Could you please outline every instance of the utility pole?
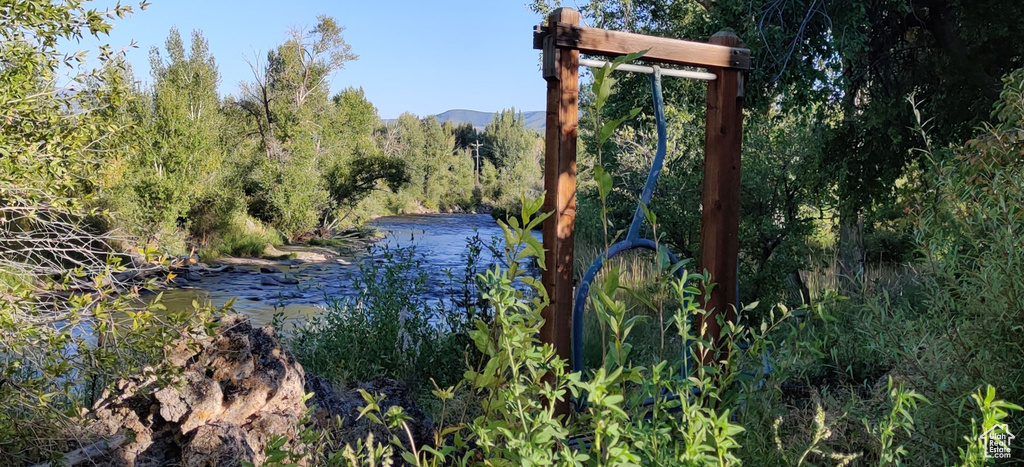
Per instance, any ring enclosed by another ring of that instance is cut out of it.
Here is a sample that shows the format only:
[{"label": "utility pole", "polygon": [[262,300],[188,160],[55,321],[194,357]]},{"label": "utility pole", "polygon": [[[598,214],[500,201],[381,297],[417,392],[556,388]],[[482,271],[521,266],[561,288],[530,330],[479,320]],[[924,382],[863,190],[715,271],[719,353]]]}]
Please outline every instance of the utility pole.
[{"label": "utility pole", "polygon": [[480,152],[479,150],[482,145],[477,139],[475,143],[469,144],[474,148],[476,155],[476,184],[479,185],[480,183]]}]

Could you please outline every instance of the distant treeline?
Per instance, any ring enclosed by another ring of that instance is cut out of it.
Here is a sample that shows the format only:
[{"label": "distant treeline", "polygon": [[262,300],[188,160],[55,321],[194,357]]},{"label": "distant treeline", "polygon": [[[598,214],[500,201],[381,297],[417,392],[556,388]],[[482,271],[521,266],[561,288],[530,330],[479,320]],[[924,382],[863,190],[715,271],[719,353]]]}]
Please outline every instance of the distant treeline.
[{"label": "distant treeline", "polygon": [[541,146],[539,134],[525,127],[522,115],[510,110],[499,112],[481,134],[469,124],[458,126],[408,114],[385,124],[360,89],[350,88],[330,96],[329,78],[356,57],[342,38],[343,29],[330,17],[320,17],[314,29],[292,31],[284,42],[264,57],[251,59],[252,80],[241,84],[238,96],[218,97],[219,69],[200,30],[193,33],[187,49],[178,31],[172,28],[163,49],[151,48],[152,87],[139,87],[129,65],[121,59],[110,59],[96,85],[99,111],[110,126],[122,129],[101,142],[105,160],[96,185],[100,207],[116,214],[105,228],[126,232],[141,243],[182,251],[195,247],[219,249],[230,254],[241,243],[261,243],[330,235],[332,231],[376,216],[404,212],[472,210],[482,205],[508,205],[524,192],[533,197],[539,192]]}]

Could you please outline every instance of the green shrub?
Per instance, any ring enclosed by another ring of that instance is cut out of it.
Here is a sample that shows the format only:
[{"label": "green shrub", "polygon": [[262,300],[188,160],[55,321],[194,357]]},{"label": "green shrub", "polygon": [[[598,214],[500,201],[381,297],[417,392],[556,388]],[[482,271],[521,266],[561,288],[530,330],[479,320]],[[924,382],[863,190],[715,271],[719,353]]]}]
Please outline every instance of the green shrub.
[{"label": "green shrub", "polygon": [[359,264],[359,271],[353,282],[358,292],[356,298],[331,301],[323,312],[307,323],[298,324],[290,341],[292,349],[300,363],[313,373],[341,382],[364,381],[383,375],[419,385],[432,378],[440,384],[453,383],[461,374],[468,343],[466,332],[471,311],[456,308],[447,298],[432,301],[428,297],[428,277],[414,248],[392,249],[385,244],[371,249],[372,255]]},{"label": "green shrub", "polygon": [[200,251],[200,257],[205,261],[211,261],[221,256],[246,257],[262,257],[267,245],[276,246],[281,245],[284,240],[281,235],[274,230],[265,226],[260,222],[240,213],[229,216],[230,221],[226,223],[226,228],[210,241],[210,246]]},{"label": "green shrub", "polygon": [[207,247],[217,237],[225,234],[232,225],[236,213],[241,208],[239,201],[233,194],[219,191],[212,191],[202,194],[192,203],[186,214],[187,224],[190,237],[196,241],[200,247]]},{"label": "green shrub", "polygon": [[[1009,401],[1022,401],[1024,397],[1020,381],[1024,380],[1024,345],[1018,332],[1024,325],[1024,249],[1024,166],[1019,161],[1024,145],[1024,74],[1023,69],[1006,76],[1001,96],[993,111],[994,123],[984,127],[977,137],[958,148],[935,150],[928,144],[925,149],[932,165],[924,180],[925,191],[919,196],[915,239],[922,252],[925,284],[927,291],[927,315],[934,320],[937,342],[926,343],[940,352],[923,366],[925,393],[938,407],[955,408],[980,386],[991,385],[999,388]],[[943,440],[947,447],[958,442],[971,428],[965,415],[958,414],[954,423],[943,423]],[[938,425],[946,415],[937,410],[933,415]]]}]

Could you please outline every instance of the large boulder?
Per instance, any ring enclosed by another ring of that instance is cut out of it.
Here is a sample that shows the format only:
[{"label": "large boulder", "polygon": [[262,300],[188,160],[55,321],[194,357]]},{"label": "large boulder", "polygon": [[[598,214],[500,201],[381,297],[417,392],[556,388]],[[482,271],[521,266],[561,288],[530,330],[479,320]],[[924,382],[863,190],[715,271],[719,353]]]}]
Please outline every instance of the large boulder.
[{"label": "large boulder", "polygon": [[97,435],[109,438],[121,437],[126,440],[101,456],[88,459],[89,465],[128,466],[182,465],[191,466],[241,466],[243,461],[259,465],[265,461],[264,446],[274,436],[279,434],[295,440],[305,409],[304,371],[291,354],[282,346],[273,327],[254,328],[242,315],[223,318],[217,335],[197,339],[198,345],[181,344],[167,351],[170,363],[181,367],[181,372],[172,385],[161,387],[155,378],[120,381],[113,392],[105,393],[86,415],[89,428]]}]

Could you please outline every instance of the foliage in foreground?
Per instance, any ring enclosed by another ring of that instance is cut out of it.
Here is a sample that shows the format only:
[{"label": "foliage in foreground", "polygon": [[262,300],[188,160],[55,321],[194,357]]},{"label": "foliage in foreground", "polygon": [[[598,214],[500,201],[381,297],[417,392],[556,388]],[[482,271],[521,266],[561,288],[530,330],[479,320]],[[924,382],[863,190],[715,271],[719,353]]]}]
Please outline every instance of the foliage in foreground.
[{"label": "foliage in foreground", "polygon": [[[432,393],[440,402],[434,439],[429,445],[413,445],[403,408],[381,406],[381,395],[364,394],[366,404],[361,415],[385,427],[388,440],[373,436],[337,451],[323,450],[319,433],[312,425],[306,429],[307,449],[292,453],[273,448],[278,459],[305,459],[319,465],[389,465],[392,461],[412,465],[738,465],[745,462],[755,465],[897,465],[921,463],[913,456],[919,434],[918,413],[932,401],[890,376],[874,415],[859,417],[834,413],[828,394],[807,398],[805,411],[775,411],[774,406],[787,406],[785,389],[796,374],[788,365],[817,328],[810,323],[835,321],[820,307],[793,312],[783,307],[756,328],[741,324],[727,326],[722,356],[716,365],[683,367],[709,344],[699,340],[691,324],[703,312],[698,305],[707,277],[681,272],[685,264],[662,264],[662,279],[671,287],[674,305],[665,329],[689,343],[687,359],[655,359],[647,364],[633,356],[632,333],[645,315],[631,315],[621,297],[628,295],[614,268],[593,292],[594,311],[610,332],[602,366],[582,373],[568,373],[566,363],[536,337],[543,323],[539,313],[548,302],[541,285],[521,268],[519,261],[541,253],[528,231],[544,217],[535,215],[541,201],[524,203],[522,224],[513,219],[505,226],[510,245],[505,254],[507,267],[493,266],[477,278],[494,315],[491,323],[479,319],[469,334],[482,360],[465,372],[463,380],[449,387],[436,386]],[[961,438],[946,464],[981,465],[978,434],[1005,420],[1018,406],[998,399],[990,385],[968,397],[978,414],[966,418],[972,430]],[[566,417],[557,415],[550,401],[571,401],[582,409]],[[849,434],[850,420],[863,426]]]}]

